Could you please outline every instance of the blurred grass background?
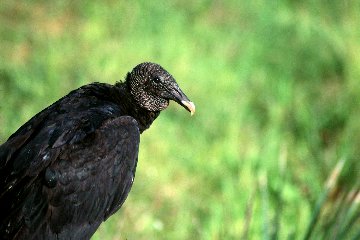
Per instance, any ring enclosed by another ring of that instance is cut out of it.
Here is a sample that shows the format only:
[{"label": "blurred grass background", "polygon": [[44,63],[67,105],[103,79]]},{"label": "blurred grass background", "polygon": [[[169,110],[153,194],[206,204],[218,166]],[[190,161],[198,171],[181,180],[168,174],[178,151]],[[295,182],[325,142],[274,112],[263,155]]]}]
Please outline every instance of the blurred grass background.
[{"label": "blurred grass background", "polygon": [[93,239],[339,239],[360,239],[360,177],[360,1],[339,1],[312,0],[299,1],[281,0],[269,2],[264,0],[246,1],[227,0],[123,1],[49,1],[37,0],[21,1],[1,0],[0,5],[0,142],[4,142],[9,135],[36,113],[73,89],[94,81],[113,83],[122,78],[138,63],[148,61],[159,63],[175,77],[181,87],[196,105],[197,111],[193,118],[175,103],[171,105],[142,136],[136,179],[129,197],[121,210],[100,227]]}]

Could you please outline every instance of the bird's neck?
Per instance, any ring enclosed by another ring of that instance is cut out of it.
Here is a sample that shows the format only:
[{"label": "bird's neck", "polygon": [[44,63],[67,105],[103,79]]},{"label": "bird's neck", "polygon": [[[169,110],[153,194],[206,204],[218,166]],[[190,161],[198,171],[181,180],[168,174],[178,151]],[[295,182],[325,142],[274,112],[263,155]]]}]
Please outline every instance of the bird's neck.
[{"label": "bird's neck", "polygon": [[113,95],[114,99],[121,109],[123,113],[132,117],[138,122],[139,126],[140,134],[144,131],[149,128],[153,121],[159,116],[160,112],[161,111],[149,111],[139,106],[131,94],[126,83],[120,82],[122,83],[116,83],[113,89],[114,91]]}]

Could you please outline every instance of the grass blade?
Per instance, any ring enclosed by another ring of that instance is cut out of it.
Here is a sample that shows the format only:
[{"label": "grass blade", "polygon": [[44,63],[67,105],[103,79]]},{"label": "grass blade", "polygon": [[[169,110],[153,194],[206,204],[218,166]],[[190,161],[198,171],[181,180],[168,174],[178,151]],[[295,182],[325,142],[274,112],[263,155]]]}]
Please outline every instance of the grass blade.
[{"label": "grass blade", "polygon": [[327,199],[329,194],[331,191],[335,186],[338,178],[345,163],[345,162],[344,158],[337,163],[326,183],[325,188],[323,192],[320,196],[315,206],[314,212],[312,216],[305,235],[303,240],[309,240],[314,232],[314,230],[321,212]]}]

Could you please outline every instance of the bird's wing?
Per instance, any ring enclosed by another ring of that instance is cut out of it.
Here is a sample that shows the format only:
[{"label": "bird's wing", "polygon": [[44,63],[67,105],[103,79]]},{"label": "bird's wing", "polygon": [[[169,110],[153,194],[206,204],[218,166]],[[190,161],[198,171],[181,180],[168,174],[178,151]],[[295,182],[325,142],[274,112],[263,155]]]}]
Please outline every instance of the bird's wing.
[{"label": "bird's wing", "polygon": [[[2,219],[1,227],[8,226],[0,232],[17,232],[18,237],[29,236],[30,232],[38,232],[40,238],[50,237],[53,233],[66,239],[68,233],[74,239],[92,234],[101,222],[121,207],[126,198],[132,184],[136,167],[140,135],[137,122],[131,117],[126,116],[105,120],[93,113],[92,118],[97,119],[95,124],[83,117],[62,122],[63,132],[60,131],[58,123],[50,123],[27,138],[16,151],[11,151],[12,154],[10,158],[3,154],[1,161],[5,159],[7,163],[0,170],[7,170],[5,181],[6,185],[2,189],[0,200],[2,215],[7,217]],[[6,152],[6,147],[1,146],[0,151]],[[12,204],[4,204],[10,200]],[[75,231],[80,228],[80,232]]]}]

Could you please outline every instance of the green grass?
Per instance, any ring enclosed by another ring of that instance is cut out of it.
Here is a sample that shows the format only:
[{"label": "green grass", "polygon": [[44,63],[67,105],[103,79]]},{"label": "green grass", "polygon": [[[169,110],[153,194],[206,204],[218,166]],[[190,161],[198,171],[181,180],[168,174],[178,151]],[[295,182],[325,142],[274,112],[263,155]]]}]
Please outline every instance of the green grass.
[{"label": "green grass", "polygon": [[[174,102],[142,136],[136,179],[129,197],[121,210],[102,225],[93,239],[353,239],[359,238],[360,214],[359,200],[360,182],[360,3],[356,1],[252,1],[144,1],[17,1],[3,0],[0,5],[0,142],[4,142],[9,135],[36,113],[74,88],[95,81],[114,83],[140,62],[149,61],[157,62],[174,75],[181,87],[196,105],[197,113],[192,117]],[[333,185],[327,184],[329,178],[335,180]]]}]

